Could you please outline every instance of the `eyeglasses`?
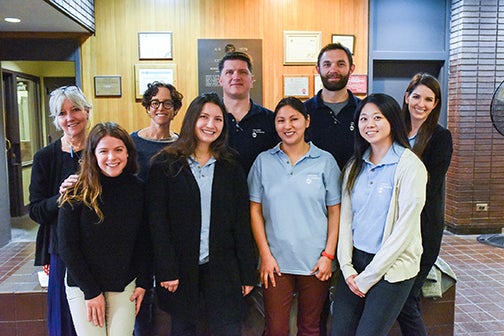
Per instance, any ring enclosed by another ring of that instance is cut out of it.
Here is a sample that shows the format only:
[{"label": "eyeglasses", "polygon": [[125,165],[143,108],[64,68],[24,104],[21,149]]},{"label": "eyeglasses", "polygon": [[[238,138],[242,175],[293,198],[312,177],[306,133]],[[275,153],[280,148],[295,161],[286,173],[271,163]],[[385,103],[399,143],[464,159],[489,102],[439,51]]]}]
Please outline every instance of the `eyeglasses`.
[{"label": "eyeglasses", "polygon": [[82,92],[80,88],[74,85],[70,85],[72,86],[63,86],[56,89],[51,92],[50,95],[53,96],[57,94],[76,92],[82,94]]},{"label": "eyeglasses", "polygon": [[164,109],[173,109],[174,107],[174,105],[172,101],[170,100],[161,101],[155,100],[153,100],[149,102],[149,107],[153,109],[158,109],[160,105],[162,105]]}]

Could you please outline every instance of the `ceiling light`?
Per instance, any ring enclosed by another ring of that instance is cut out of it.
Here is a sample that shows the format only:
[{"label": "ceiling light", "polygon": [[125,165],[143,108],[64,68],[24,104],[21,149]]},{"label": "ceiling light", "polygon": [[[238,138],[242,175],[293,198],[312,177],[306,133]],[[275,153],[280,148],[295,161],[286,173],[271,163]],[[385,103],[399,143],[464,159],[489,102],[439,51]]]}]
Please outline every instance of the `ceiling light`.
[{"label": "ceiling light", "polygon": [[9,17],[3,19],[6,21],[12,23],[17,23],[21,22],[21,20],[17,18],[7,18]]}]

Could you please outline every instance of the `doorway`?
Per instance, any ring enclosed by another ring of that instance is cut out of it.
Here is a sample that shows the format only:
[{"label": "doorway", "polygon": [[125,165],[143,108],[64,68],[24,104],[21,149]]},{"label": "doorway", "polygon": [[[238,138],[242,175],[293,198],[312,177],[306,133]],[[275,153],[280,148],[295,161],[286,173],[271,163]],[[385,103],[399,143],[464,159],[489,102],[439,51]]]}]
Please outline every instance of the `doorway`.
[{"label": "doorway", "polygon": [[7,163],[9,179],[9,189],[10,211],[12,217],[16,217],[21,216],[27,213],[28,198],[28,191],[31,174],[31,168],[33,155],[37,150],[41,148],[42,132],[41,124],[39,116],[41,115],[40,92],[40,80],[36,77],[25,74],[8,71],[2,71],[2,76],[4,88],[4,98],[6,110],[5,119],[6,123],[7,155]]},{"label": "doorway", "polygon": [[[414,75],[419,72],[425,72],[430,74],[435,77],[440,81],[443,94],[442,100],[446,102],[447,93],[446,82],[447,84],[445,61],[433,61],[417,60],[413,61],[405,60],[373,60],[373,81],[372,86],[373,92],[383,92],[388,94],[395,98],[401,107],[402,106],[405,90]],[[439,122],[446,127],[447,123],[447,104],[443,103],[441,109],[441,113]]]},{"label": "doorway", "polygon": [[[13,221],[11,216],[28,211],[26,205],[29,200],[23,193],[23,170],[31,172],[31,166],[25,170],[19,162],[21,156],[20,149],[12,147],[10,137],[7,133],[7,127],[11,130],[15,122],[10,118],[7,126],[7,115],[18,108],[16,95],[17,87],[16,80],[12,78],[14,72],[35,76],[40,80],[39,93],[39,113],[37,120],[39,128],[43,133],[38,139],[40,147],[46,145],[48,140],[47,134],[45,104],[46,91],[44,87],[44,78],[49,77],[62,77],[67,76],[75,78],[72,82],[80,85],[81,73],[80,69],[81,65],[80,48],[82,41],[81,37],[72,36],[67,38],[0,38],[0,67],[2,72],[9,72],[6,76],[2,75],[2,85],[0,85],[0,136],[3,140],[0,144],[0,148],[4,154],[0,158],[0,200],[0,247],[12,240],[11,232]],[[17,167],[13,169],[13,156],[16,150]],[[17,196],[11,196],[12,189],[17,190]],[[28,185],[31,178],[28,177],[24,179]],[[5,101],[6,97],[9,97],[9,102]]]},{"label": "doorway", "polygon": [[[65,85],[75,85],[75,77],[44,77],[43,89],[41,89],[40,78],[31,75],[3,69],[2,73],[4,92],[5,109],[7,154],[7,162],[9,181],[9,196],[11,217],[18,217],[27,214],[27,207],[29,203],[29,186],[31,178],[31,170],[33,155],[41,148],[60,137],[61,132],[56,129],[49,115],[49,104],[50,92],[56,88]],[[42,99],[44,103],[45,108],[42,108]]]}]

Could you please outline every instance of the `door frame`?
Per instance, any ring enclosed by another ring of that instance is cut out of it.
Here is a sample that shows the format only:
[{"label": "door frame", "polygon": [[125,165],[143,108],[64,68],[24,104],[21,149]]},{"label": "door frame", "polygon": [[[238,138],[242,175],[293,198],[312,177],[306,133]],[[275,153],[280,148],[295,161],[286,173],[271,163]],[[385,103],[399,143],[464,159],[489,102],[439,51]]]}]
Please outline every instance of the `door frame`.
[{"label": "door frame", "polygon": [[[27,211],[23,194],[23,169],[29,166],[23,167],[21,155],[21,143],[19,125],[19,108],[17,100],[17,78],[19,77],[31,80],[35,82],[37,87],[36,98],[36,109],[35,114],[41,117],[41,104],[40,93],[41,87],[40,82],[40,78],[35,76],[10,70],[2,69],[2,79],[4,87],[5,113],[5,136],[8,140],[11,146],[6,150],[8,172],[10,211],[11,217],[17,217],[25,215]],[[36,120],[38,132],[38,138],[36,140],[41,148],[43,143],[42,132],[43,134],[42,118]]]},{"label": "door frame", "polygon": [[[2,112],[0,119],[0,152],[5,153],[4,155],[0,155],[0,192],[3,196],[9,194],[9,186],[7,168],[7,143],[5,131],[5,121]],[[1,197],[4,201],[0,201],[0,247],[5,245],[10,241],[12,236],[11,229],[10,204],[9,197]],[[0,82],[0,111],[3,111],[4,102],[3,91],[3,76]],[[1,70],[1,63],[0,68]]]}]

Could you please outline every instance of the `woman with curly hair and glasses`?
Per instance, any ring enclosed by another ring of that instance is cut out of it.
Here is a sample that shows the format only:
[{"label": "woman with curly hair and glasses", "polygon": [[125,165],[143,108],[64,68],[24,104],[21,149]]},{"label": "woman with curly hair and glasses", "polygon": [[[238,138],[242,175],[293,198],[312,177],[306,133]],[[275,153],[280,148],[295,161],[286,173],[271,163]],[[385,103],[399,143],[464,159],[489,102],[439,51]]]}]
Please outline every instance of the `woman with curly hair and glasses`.
[{"label": "woman with curly hair and glasses", "polygon": [[155,154],[168,145],[170,145],[178,139],[178,134],[170,130],[171,123],[180,110],[182,103],[183,96],[173,85],[160,82],[149,83],[143,95],[142,101],[142,105],[150,119],[149,126],[141,129],[132,133],[131,136],[136,146],[138,154],[139,171],[138,176],[144,181],[146,180],[151,159]]}]

